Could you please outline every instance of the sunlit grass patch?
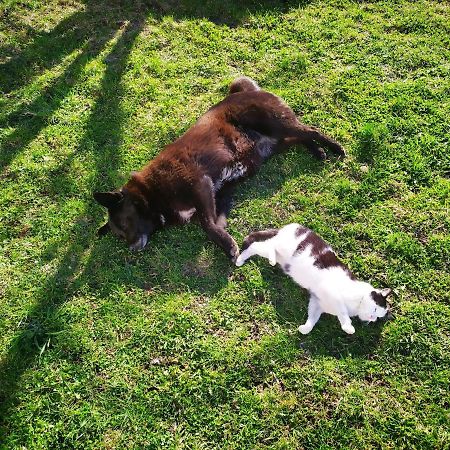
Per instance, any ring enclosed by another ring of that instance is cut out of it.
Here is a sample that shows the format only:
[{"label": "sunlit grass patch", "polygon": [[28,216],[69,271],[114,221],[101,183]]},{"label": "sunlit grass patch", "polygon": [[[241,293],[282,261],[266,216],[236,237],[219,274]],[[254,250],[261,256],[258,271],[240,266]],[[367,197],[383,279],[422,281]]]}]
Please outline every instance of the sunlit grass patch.
[{"label": "sunlit grass patch", "polygon": [[[449,6],[444,2],[295,2],[173,1],[137,2],[9,0],[0,6],[0,392],[0,448],[396,448],[445,449],[450,439],[448,410],[449,370],[450,157],[448,149],[450,123]],[[356,335],[344,335],[335,317],[323,317],[311,334],[302,337],[296,330],[307,314],[307,295],[283,273],[257,257],[237,270],[195,224],[155,234],[144,252],[134,254],[110,235],[98,240],[95,233],[106,217],[92,198],[92,191],[117,187],[225,95],[232,79],[241,73],[252,77],[264,88],[281,95],[299,116],[345,144],[347,159],[317,162],[300,146],[270,160],[255,177],[238,186],[228,228],[239,244],[248,232],[296,221],[319,231],[358,277],[393,289],[391,321],[367,325],[355,320]]]}]

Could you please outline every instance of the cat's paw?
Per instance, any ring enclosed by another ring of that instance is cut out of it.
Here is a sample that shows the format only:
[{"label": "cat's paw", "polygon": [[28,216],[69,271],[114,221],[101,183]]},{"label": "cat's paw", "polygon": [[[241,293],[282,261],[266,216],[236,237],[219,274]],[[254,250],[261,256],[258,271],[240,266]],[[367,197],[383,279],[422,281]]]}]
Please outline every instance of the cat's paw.
[{"label": "cat's paw", "polygon": [[313,328],[309,325],[306,324],[299,326],[298,329],[302,334],[308,334],[312,329]]},{"label": "cat's paw", "polygon": [[242,254],[237,257],[239,258],[237,258],[235,263],[237,267],[238,267],[242,266],[245,262],[246,260],[242,255]]},{"label": "cat's paw", "polygon": [[348,334],[354,334],[355,332],[355,328],[350,324],[351,325],[342,326],[343,331],[344,331]]}]

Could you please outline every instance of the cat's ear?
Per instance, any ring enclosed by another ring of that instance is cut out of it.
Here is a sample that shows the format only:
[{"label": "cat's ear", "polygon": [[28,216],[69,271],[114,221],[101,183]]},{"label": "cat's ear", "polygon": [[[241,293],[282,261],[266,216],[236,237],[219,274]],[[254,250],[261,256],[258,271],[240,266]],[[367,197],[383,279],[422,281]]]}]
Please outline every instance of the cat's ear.
[{"label": "cat's ear", "polygon": [[386,298],[391,294],[392,290],[393,289],[388,288],[384,288],[379,291],[381,295],[385,298]]}]

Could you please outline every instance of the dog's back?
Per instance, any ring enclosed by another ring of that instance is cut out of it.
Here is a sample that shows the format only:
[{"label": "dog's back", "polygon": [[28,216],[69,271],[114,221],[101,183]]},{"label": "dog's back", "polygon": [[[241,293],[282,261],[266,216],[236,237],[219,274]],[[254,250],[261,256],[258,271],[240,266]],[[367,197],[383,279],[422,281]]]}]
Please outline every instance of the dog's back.
[{"label": "dog's back", "polygon": [[322,160],[326,155],[320,144],[326,145],[336,154],[344,154],[339,144],[314,128],[301,124],[290,107],[278,96],[260,89],[256,82],[247,77],[240,77],[233,82],[225,99],[213,106],[188,130],[179,138],[165,147],[163,151],[132,178],[121,190],[107,193],[96,193],[96,199],[109,210],[108,228],[102,227],[103,232],[109,228],[117,235],[126,239],[131,248],[138,250],[144,247],[150,235],[158,229],[171,224],[185,223],[195,212],[209,238],[222,247],[228,256],[235,260],[238,254],[238,246],[224,228],[226,221],[222,218],[227,215],[231,201],[231,190],[235,182],[256,172],[262,163],[275,152],[289,145],[303,144]]}]

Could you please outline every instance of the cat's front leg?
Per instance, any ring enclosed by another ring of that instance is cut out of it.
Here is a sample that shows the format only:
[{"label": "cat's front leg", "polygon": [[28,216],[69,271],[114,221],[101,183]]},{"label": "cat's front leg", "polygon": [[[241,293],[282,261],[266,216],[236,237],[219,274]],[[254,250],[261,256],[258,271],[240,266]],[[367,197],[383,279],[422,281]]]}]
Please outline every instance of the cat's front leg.
[{"label": "cat's front leg", "polygon": [[303,334],[308,334],[313,328],[319,319],[323,311],[320,306],[317,297],[311,294],[309,303],[308,308],[308,318],[305,324],[299,326],[298,330]]},{"label": "cat's front leg", "polygon": [[242,266],[247,259],[254,255],[258,255],[265,258],[269,259],[271,265],[276,265],[276,253],[273,245],[263,242],[255,242],[252,244],[240,254],[236,261],[236,265],[239,267]]},{"label": "cat's front leg", "polygon": [[247,259],[251,257],[252,255],[250,252],[250,247],[249,247],[241,253],[238,257],[236,261],[236,266],[239,267],[243,265]]},{"label": "cat's front leg", "polygon": [[347,313],[343,313],[338,315],[338,319],[340,322],[342,330],[346,332],[348,334],[353,334],[355,333],[355,329],[350,318]]}]

